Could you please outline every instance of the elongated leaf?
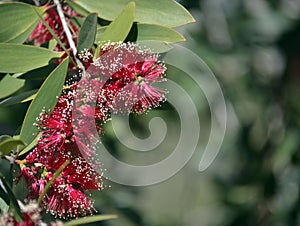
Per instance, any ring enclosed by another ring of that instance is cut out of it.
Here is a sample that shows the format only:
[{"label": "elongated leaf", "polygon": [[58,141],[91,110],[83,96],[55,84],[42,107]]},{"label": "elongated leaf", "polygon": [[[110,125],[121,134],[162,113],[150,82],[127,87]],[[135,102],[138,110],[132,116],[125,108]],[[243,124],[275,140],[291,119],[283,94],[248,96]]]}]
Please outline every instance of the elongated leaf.
[{"label": "elongated leaf", "polygon": [[18,147],[20,145],[24,146],[25,145],[23,141],[19,139],[11,138],[9,139],[7,139],[0,143],[0,152],[1,156],[3,156],[7,155],[12,151]]},{"label": "elongated leaf", "polygon": [[33,31],[36,26],[37,26],[39,19],[34,10],[35,9],[42,13],[44,8],[40,8],[26,4],[22,3],[4,3],[0,5],[0,42],[23,43],[29,36]]},{"label": "elongated leaf", "polygon": [[73,7],[73,10],[80,14],[84,16],[88,16],[89,15],[89,11],[88,11],[77,4],[74,3],[73,0],[66,0],[66,2],[72,9]]},{"label": "elongated leaf", "polygon": [[69,222],[62,224],[65,226],[77,226],[86,224],[96,222],[107,220],[116,219],[117,217],[117,215],[99,215],[95,216],[85,217],[69,221]]},{"label": "elongated leaf", "polygon": [[34,140],[21,151],[18,155],[19,156],[26,154],[28,152],[35,147],[38,142],[39,138],[40,138],[40,134],[37,136],[36,136]]},{"label": "elongated leaf", "polygon": [[33,134],[37,134],[38,130],[36,126],[32,125],[36,122],[36,118],[40,115],[44,107],[47,110],[52,110],[57,102],[57,98],[60,94],[64,83],[67,72],[68,64],[69,61],[67,57],[48,77],[44,82],[38,92],[36,97],[31,103],[27,111],[21,130],[20,136],[22,140],[28,144],[32,142],[34,138]]},{"label": "elongated leaf", "polygon": [[7,194],[7,192],[1,180],[0,181],[0,196],[3,200],[5,203],[9,204],[10,202],[10,200]]},{"label": "elongated leaf", "polygon": [[[151,40],[152,41],[161,41],[167,43],[176,43],[180,42],[185,41],[185,38],[179,33],[175,30],[167,27],[153,24],[145,24],[139,23],[137,24],[138,32],[137,41]],[[100,41],[103,34],[107,28],[107,26],[105,26],[97,29],[96,39],[94,40],[99,41]]]},{"label": "elongated leaf", "polygon": [[33,46],[17,44],[4,43],[0,43],[0,72],[11,73],[15,73],[28,71],[37,68],[47,65],[49,61],[53,58],[62,56],[63,53],[54,52],[44,48]]},{"label": "elongated leaf", "polygon": [[4,100],[0,102],[0,107],[4,107],[20,103],[24,103],[25,101],[26,100],[37,92],[37,90],[33,90],[25,92],[24,92],[18,95],[9,97],[10,98],[4,99]]},{"label": "elongated leaf", "polygon": [[21,218],[22,220],[22,216],[19,205],[15,196],[12,190],[10,185],[9,184],[6,180],[2,173],[0,171],[0,179],[2,182],[3,186],[4,186],[10,201],[11,206],[14,208],[16,215],[17,213],[18,218]]},{"label": "elongated leaf", "polygon": [[107,27],[105,31],[100,37],[100,41],[110,41],[115,42],[120,41],[124,41],[129,33],[132,26],[134,20],[135,8],[135,4],[134,2],[130,2],[121,12],[113,22],[108,26]]},{"label": "elongated leaf", "polygon": [[17,91],[24,86],[25,82],[26,81],[22,79],[18,79],[13,77],[9,75],[6,75],[0,82],[0,99],[4,98],[8,96],[9,96]]},{"label": "elongated leaf", "polygon": [[57,66],[57,64],[51,63],[47,65],[46,66],[35,69],[21,74],[18,78],[34,80],[44,80]]},{"label": "elongated leaf", "polygon": [[154,40],[163,41],[167,43],[174,43],[181,42],[185,41],[185,38],[179,33],[175,30],[164,26],[149,24],[138,24],[138,34],[137,41],[150,40]]},{"label": "elongated leaf", "polygon": [[[172,0],[135,0],[136,8],[135,21],[143,23],[163,25],[169,27],[175,27],[183,25],[189,23],[194,22],[194,19],[188,11],[178,3]],[[115,0],[111,1],[103,0],[74,0],[75,3],[90,12],[97,12],[99,17],[110,21],[114,20],[118,14],[131,0]]]},{"label": "elongated leaf", "polygon": [[95,13],[91,13],[93,14],[88,15],[85,20],[79,33],[78,39],[77,50],[79,53],[85,49],[89,49],[93,46],[95,39],[97,27],[97,14]]},{"label": "elongated leaf", "polygon": [[7,203],[1,198],[0,199],[0,209],[3,213],[4,212],[8,211],[9,207]]}]

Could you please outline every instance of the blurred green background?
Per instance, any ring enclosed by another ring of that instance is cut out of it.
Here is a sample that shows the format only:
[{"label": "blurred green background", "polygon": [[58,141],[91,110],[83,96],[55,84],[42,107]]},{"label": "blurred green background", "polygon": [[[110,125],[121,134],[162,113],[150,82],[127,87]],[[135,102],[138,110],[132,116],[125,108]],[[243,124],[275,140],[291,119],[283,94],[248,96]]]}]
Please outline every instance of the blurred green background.
[{"label": "blurred green background", "polygon": [[[222,88],[228,110],[228,125],[225,139],[219,154],[211,166],[203,172],[198,172],[198,164],[202,153],[197,150],[186,166],[178,173],[166,181],[152,186],[138,187],[123,186],[109,181],[104,182],[112,187],[94,193],[95,207],[100,213],[119,214],[119,219],[100,223],[105,226],[270,226],[300,226],[300,116],[300,22],[300,0],[181,0],[180,2],[191,12],[197,22],[179,29],[188,40],[183,45],[190,49],[203,59],[213,71]],[[148,123],[153,116],[163,117],[168,126],[168,135],[163,143],[147,156],[149,163],[157,162],[170,154],[169,150],[177,143],[180,123],[177,115],[170,105],[164,104],[160,110],[155,110],[141,116],[131,116],[132,131],[140,138],[149,136]],[[206,144],[210,129],[210,114],[205,97],[192,81],[184,80],[182,86],[187,89],[195,101],[200,100],[199,112],[201,127],[201,134],[199,146]],[[0,108],[0,134],[17,134],[26,110],[27,104],[12,107]],[[106,126],[108,132],[103,136],[103,143],[108,146],[114,155],[126,162],[137,162],[141,154],[128,149],[119,143],[112,132],[110,122]],[[184,76],[181,72],[169,67],[167,75]],[[34,87],[38,81],[30,81],[26,87]],[[1,159],[1,171],[9,168]],[[25,188],[16,188],[21,195]]]}]

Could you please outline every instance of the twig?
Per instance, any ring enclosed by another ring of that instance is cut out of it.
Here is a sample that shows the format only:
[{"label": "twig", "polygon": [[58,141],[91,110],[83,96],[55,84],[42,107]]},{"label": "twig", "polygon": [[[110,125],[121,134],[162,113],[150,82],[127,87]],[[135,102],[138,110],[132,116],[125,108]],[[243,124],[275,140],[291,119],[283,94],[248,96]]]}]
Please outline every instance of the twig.
[{"label": "twig", "polygon": [[33,2],[34,2],[36,6],[40,6],[41,5],[39,1],[40,0],[33,0]]},{"label": "twig", "polygon": [[84,69],[84,67],[80,60],[76,57],[77,51],[77,49],[74,41],[72,37],[72,35],[69,28],[60,3],[59,0],[54,0],[54,2],[57,8],[58,14],[60,18],[64,31],[67,37],[68,42],[73,53],[74,57],[75,60],[77,64],[80,69]]}]

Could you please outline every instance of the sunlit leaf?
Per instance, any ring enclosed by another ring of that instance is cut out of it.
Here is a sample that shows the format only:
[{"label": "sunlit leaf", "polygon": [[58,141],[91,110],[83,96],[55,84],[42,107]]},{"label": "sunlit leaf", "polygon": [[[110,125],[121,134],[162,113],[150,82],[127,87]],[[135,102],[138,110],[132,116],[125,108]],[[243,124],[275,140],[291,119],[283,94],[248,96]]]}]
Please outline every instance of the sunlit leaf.
[{"label": "sunlit leaf", "polygon": [[0,143],[0,152],[1,156],[3,156],[8,155],[11,151],[15,150],[18,146],[22,145],[23,146],[25,145],[23,141],[19,139],[11,138],[9,139],[7,139]]},{"label": "sunlit leaf", "polygon": [[[185,41],[184,37],[179,33],[176,30],[163,26],[151,24],[144,24],[138,23],[137,26],[138,32],[137,41],[152,40],[162,41],[168,43],[175,43]],[[107,28],[107,26],[104,26],[97,29],[96,41],[100,41],[103,34]]]},{"label": "sunlit leaf", "polygon": [[163,41],[167,43],[174,43],[181,42],[185,41],[185,39],[180,33],[173,29],[164,26],[149,24],[138,24],[138,34],[137,41],[148,40],[154,40]]},{"label": "sunlit leaf", "polygon": [[37,26],[39,19],[34,10],[35,9],[42,13],[44,8],[39,8],[28,4],[20,3],[4,3],[0,5],[0,42],[23,43],[29,36],[33,31],[36,26]]},{"label": "sunlit leaf", "polygon": [[[140,0],[136,1],[135,0],[136,6],[135,21],[143,23],[163,25],[169,27],[175,27],[183,25],[189,23],[194,22],[194,19],[188,11],[178,3],[172,0]],[[119,13],[131,0],[115,0],[111,1],[103,0],[74,0],[75,3],[90,12],[96,12],[100,18],[111,21],[115,19]]]},{"label": "sunlit leaf", "polygon": [[107,220],[116,219],[117,217],[117,215],[96,215],[98,216],[83,217],[78,219],[72,220],[63,224],[65,226],[77,226],[86,224],[96,222]]},{"label": "sunlit leaf", "polygon": [[9,96],[17,91],[24,86],[25,82],[25,80],[21,79],[15,78],[9,75],[6,75],[0,82],[0,99],[4,98],[8,96]]},{"label": "sunlit leaf", "polygon": [[31,103],[28,109],[22,126],[20,135],[22,140],[28,144],[32,142],[34,138],[34,134],[36,135],[38,131],[37,127],[33,125],[36,121],[36,119],[40,114],[44,108],[47,110],[52,110],[57,102],[57,96],[59,96],[62,90],[65,79],[67,72],[69,59],[67,57],[47,78],[42,85],[33,101]]},{"label": "sunlit leaf", "polygon": [[0,72],[9,73],[15,73],[28,71],[37,68],[47,65],[52,58],[60,57],[64,53],[59,53],[48,50],[49,49],[34,46],[17,44],[5,43],[0,43]]},{"label": "sunlit leaf", "polygon": [[91,13],[93,14],[88,15],[85,20],[80,30],[78,38],[77,51],[80,52],[84,50],[85,49],[90,49],[93,45],[94,44],[97,27],[97,14],[95,13]]},{"label": "sunlit leaf", "polygon": [[115,42],[120,41],[124,41],[129,33],[132,26],[134,20],[135,8],[135,4],[134,2],[130,2],[121,12],[113,22],[111,22],[109,26],[107,26],[103,34],[100,36],[99,41],[110,41]]}]

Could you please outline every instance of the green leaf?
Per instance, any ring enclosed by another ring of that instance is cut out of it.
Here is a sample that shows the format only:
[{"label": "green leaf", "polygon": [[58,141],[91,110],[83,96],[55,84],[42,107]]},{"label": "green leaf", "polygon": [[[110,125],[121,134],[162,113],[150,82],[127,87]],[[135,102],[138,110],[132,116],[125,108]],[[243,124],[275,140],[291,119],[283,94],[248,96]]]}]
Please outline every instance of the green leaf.
[{"label": "green leaf", "polygon": [[48,65],[50,59],[58,57],[61,57],[63,53],[59,53],[48,50],[49,49],[34,46],[17,44],[4,43],[0,43],[0,72],[9,73],[15,73],[28,71],[37,68]]},{"label": "green leaf", "polygon": [[84,16],[88,16],[89,14],[89,12],[77,4],[76,4],[71,0],[67,0],[66,2],[72,9],[73,7],[73,10],[80,14]]},{"label": "green leaf", "polygon": [[[174,43],[181,42],[185,41],[185,38],[179,33],[175,30],[167,27],[153,24],[143,24],[139,23],[137,24],[138,32],[137,41],[152,40],[162,41],[168,43]],[[105,31],[106,28],[107,30],[107,26],[97,28],[96,41],[100,41],[102,35]]]},{"label": "green leaf", "polygon": [[1,143],[6,140],[11,138],[11,136],[7,135],[1,135],[0,138],[0,143]]},{"label": "green leaf", "polygon": [[43,67],[37,68],[33,70],[25,72],[18,76],[18,78],[34,80],[44,80],[57,66],[57,64],[51,63]]},{"label": "green leaf", "polygon": [[22,219],[22,216],[19,205],[15,196],[13,192],[11,187],[1,172],[0,173],[0,179],[5,189],[10,201],[11,206],[13,207],[17,216]]},{"label": "green leaf", "polygon": [[145,41],[140,41],[138,42],[139,46],[143,47],[147,49],[149,49],[154,53],[164,53],[170,51],[173,47],[173,46],[167,43],[160,41],[144,40]]},{"label": "green leaf", "polygon": [[25,145],[23,141],[19,139],[11,138],[9,139],[7,139],[0,143],[0,154],[2,157],[9,154],[9,153],[15,149],[20,145],[24,146]]},{"label": "green leaf", "polygon": [[22,103],[26,102],[24,101],[26,100],[37,92],[37,90],[32,90],[30,91],[24,92],[18,95],[9,97],[10,98],[4,99],[4,100],[0,102],[0,107],[4,107],[16,104]]},{"label": "green leaf", "polygon": [[16,78],[9,75],[6,75],[0,82],[0,99],[4,98],[8,96],[9,96],[17,91],[24,86],[25,82],[25,80]]},{"label": "green leaf", "polygon": [[78,219],[72,220],[68,222],[63,224],[63,226],[74,226],[86,224],[96,222],[107,220],[116,219],[117,217],[117,215],[99,215],[95,216],[83,217]]},{"label": "green leaf", "polygon": [[125,40],[132,26],[134,20],[135,8],[135,4],[134,2],[130,2],[121,12],[114,21],[112,21],[105,31],[100,37],[100,41],[113,41],[111,42],[123,41]]},{"label": "green leaf", "polygon": [[1,197],[0,200],[0,210],[3,212],[7,212],[9,208],[9,206]]},{"label": "green leaf", "polygon": [[78,38],[77,50],[79,53],[85,49],[89,49],[93,46],[95,39],[97,27],[97,14],[95,13],[91,13],[93,14],[88,15],[85,20],[80,30]]},{"label": "green leaf", "polygon": [[4,3],[0,5],[0,42],[23,43],[29,36],[33,31],[37,25],[39,21],[39,19],[34,10],[35,9],[42,13],[44,9],[41,6],[40,8],[26,4],[22,3]]},{"label": "green leaf", "polygon": [[164,26],[149,24],[138,24],[138,34],[137,41],[148,40],[154,40],[163,41],[167,43],[174,43],[181,42],[185,41],[185,38],[179,33],[175,30]]},{"label": "green leaf", "polygon": [[[189,12],[182,6],[174,0],[135,0],[136,6],[135,21],[143,23],[152,24],[156,24],[165,26],[170,27],[177,27],[185,24],[190,23],[195,21]],[[131,0],[115,0],[111,1],[103,0],[74,0],[75,3],[90,12],[96,12],[100,18],[111,21],[115,19],[118,14]]]},{"label": "green leaf", "polygon": [[34,126],[36,119],[40,114],[44,108],[47,110],[53,110],[54,107],[57,101],[57,98],[61,93],[67,72],[69,59],[67,57],[47,78],[42,85],[33,101],[31,103],[27,111],[21,130],[20,136],[22,140],[28,144],[32,142],[34,138],[33,134],[37,134],[38,130],[36,126]]}]

